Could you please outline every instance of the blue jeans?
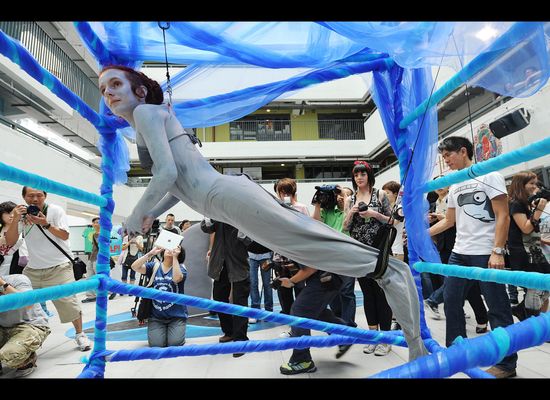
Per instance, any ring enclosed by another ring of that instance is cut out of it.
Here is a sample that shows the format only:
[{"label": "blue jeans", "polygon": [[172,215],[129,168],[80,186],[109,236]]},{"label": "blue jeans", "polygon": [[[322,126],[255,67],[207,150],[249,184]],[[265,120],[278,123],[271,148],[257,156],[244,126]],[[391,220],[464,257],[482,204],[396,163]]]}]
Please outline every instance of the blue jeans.
[{"label": "blue jeans", "polygon": [[266,311],[273,311],[273,290],[270,285],[271,275],[271,270],[263,271],[259,265],[267,259],[259,260],[249,259],[248,260],[250,268],[250,286],[251,308],[261,309],[261,298],[259,290],[258,271],[259,270],[261,275],[264,297],[264,307]]},{"label": "blue jeans", "polygon": [[179,346],[183,345],[185,342],[186,324],[186,320],[182,318],[159,319],[152,317],[148,319],[147,326],[148,342],[150,347],[156,347]]},{"label": "blue jeans", "polygon": [[[467,337],[465,320],[463,307],[467,292],[474,281],[450,276],[445,278],[444,291],[444,307],[446,318],[446,345],[448,348],[458,336]],[[481,292],[484,297],[489,309],[488,315],[491,328],[493,330],[498,327],[505,327],[513,324],[513,319],[509,300],[505,285],[496,283],[479,281]],[[449,260],[449,265],[475,266],[484,268],[488,268],[488,261],[491,255],[466,255],[458,254],[453,252]],[[506,357],[497,364],[500,368],[508,371],[515,370],[517,363],[517,352]]]}]

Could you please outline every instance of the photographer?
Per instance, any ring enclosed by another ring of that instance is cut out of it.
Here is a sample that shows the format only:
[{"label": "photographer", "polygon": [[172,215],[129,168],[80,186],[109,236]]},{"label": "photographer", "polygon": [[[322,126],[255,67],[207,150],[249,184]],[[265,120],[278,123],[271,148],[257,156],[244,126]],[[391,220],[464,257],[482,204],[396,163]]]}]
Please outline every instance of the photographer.
[{"label": "photographer", "polygon": [[[343,224],[345,216],[344,207],[348,200],[348,195],[352,195],[352,190],[348,188],[342,188],[338,185],[324,185],[322,186],[316,186],[317,191],[312,198],[312,205],[315,206],[313,214],[313,218],[321,221],[339,232],[343,232]],[[347,276],[339,275],[343,283],[338,294],[330,304],[331,309],[350,326],[358,326],[355,322],[356,300],[354,289],[355,285],[355,278]]]},{"label": "photographer", "polygon": [[[295,209],[305,215],[310,216],[309,212],[306,206],[298,202],[296,196],[297,188],[296,181],[291,178],[281,178],[274,185],[274,190],[278,197],[287,205]],[[281,307],[281,312],[285,314],[290,314],[292,305],[294,301],[298,296],[304,286],[304,282],[301,282],[291,288],[278,285],[275,286]],[[273,255],[273,270],[276,277],[284,277],[291,278],[298,270],[297,263],[275,252]],[[284,331],[281,336],[286,337],[290,336],[290,331]]]},{"label": "photographer", "polygon": [[[550,273],[550,267],[542,251],[539,225],[542,214],[550,196],[546,188],[539,192],[536,173],[525,171],[514,175],[509,189],[510,203],[510,226],[508,238],[509,259],[511,269],[529,272]],[[542,306],[548,299],[550,292],[541,290],[527,288],[524,298],[518,306],[512,307],[513,314],[520,320],[540,313]]]},{"label": "photographer", "polygon": [[[347,325],[345,321],[334,314],[332,310],[328,308],[328,304],[337,296],[342,285],[342,281],[339,275],[318,270],[314,268],[297,264],[299,270],[291,278],[281,277],[274,281],[275,285],[279,282],[282,287],[290,289],[300,282],[305,282],[305,286],[297,297],[292,305],[290,315],[298,317],[309,318],[331,323]],[[281,365],[280,370],[281,374],[288,375],[293,375],[302,373],[315,372],[317,369],[312,359],[309,348],[302,349],[294,349],[291,357],[288,362]],[[309,329],[291,326],[291,337],[297,337],[311,334]],[[349,349],[352,345],[339,345],[339,349],[336,355],[336,359],[342,357]]]},{"label": "photographer", "polygon": [[[389,200],[385,192],[374,187],[375,181],[374,171],[368,162],[357,160],[352,170],[352,182],[355,192],[351,198],[351,207],[347,213],[344,223],[344,228],[350,232],[350,236],[360,242],[370,246],[377,247],[378,233],[383,224],[389,222],[391,213]],[[379,330],[387,331],[391,330],[392,310],[388,303],[384,292],[375,280],[365,276],[358,279],[363,295],[363,305],[368,325],[370,330]],[[371,344],[364,347],[363,352],[368,355],[373,353],[377,356],[386,356],[391,350],[391,345],[383,343],[377,345]]]},{"label": "photographer", "polygon": [[[143,256],[134,261],[131,269],[154,280],[151,288],[177,294],[184,294],[184,285],[187,273],[184,263],[185,257],[185,250],[179,245],[172,250],[156,247]],[[147,321],[148,342],[150,347],[181,346],[185,344],[186,323],[188,316],[187,306],[159,300],[153,300],[151,314]],[[153,258],[160,254],[161,262]]]},{"label": "photographer", "polygon": [[[69,230],[67,218],[65,211],[57,205],[45,203],[47,194],[43,191],[24,186],[22,190],[22,195],[28,206],[20,205],[13,209],[13,222],[6,234],[7,244],[12,245],[16,243],[21,231],[26,242],[29,255],[28,263],[23,272],[30,280],[34,289],[44,288],[74,282],[74,276],[72,264],[63,253],[56,248],[45,236],[46,235],[57,243],[67,254],[72,255],[69,246]],[[90,350],[91,346],[88,338],[82,329],[82,313],[76,294],[66,297],[52,300],[57,310],[62,323],[72,322],[75,329],[75,339],[81,352]]]},{"label": "photographer", "polygon": [[[37,358],[36,351],[40,348],[51,331],[48,325],[48,319],[40,305],[36,303],[32,305],[11,310],[0,312],[0,376],[2,372],[2,364],[15,369],[15,378],[25,377],[35,371]],[[31,283],[28,277],[20,274],[0,276],[0,296],[33,290]]]}]

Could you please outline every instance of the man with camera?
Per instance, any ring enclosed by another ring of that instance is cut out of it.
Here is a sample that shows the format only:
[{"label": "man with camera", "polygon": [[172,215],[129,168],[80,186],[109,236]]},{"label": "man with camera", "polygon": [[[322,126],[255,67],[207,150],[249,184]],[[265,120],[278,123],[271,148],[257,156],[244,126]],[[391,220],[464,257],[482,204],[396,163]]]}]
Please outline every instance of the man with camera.
[{"label": "man with camera", "polygon": [[[312,198],[312,205],[315,206],[313,214],[313,218],[321,221],[336,230],[345,234],[350,234],[342,229],[345,216],[344,208],[347,203],[348,197],[352,194],[352,190],[348,188],[342,188],[338,185],[324,185],[320,186],[316,186],[317,191]],[[355,278],[346,276],[340,275],[343,283],[339,293],[330,304],[331,309],[349,325],[356,327],[355,319],[356,305],[356,299],[354,290],[355,282]]]},{"label": "man with camera", "polygon": [[[13,211],[14,215],[12,225],[6,234],[7,244],[12,246],[18,239],[20,231],[22,233],[27,245],[29,256],[28,263],[23,272],[30,280],[34,289],[38,289],[75,282],[72,264],[63,253],[56,248],[48,239],[46,235],[61,247],[67,254],[71,255],[69,244],[69,229],[66,213],[62,208],[54,204],[46,204],[47,192],[24,186],[22,190],[22,195],[27,205],[18,205]],[[75,339],[81,352],[90,350],[91,346],[88,338],[82,329],[82,313],[76,294],[53,301],[62,323],[72,322],[75,329]]]}]

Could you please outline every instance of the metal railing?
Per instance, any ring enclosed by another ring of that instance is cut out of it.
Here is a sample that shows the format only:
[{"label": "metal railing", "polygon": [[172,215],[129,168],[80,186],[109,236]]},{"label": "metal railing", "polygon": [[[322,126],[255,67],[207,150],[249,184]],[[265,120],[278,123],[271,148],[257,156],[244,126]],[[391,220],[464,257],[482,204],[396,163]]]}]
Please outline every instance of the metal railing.
[{"label": "metal railing", "polygon": [[99,111],[100,92],[97,86],[36,22],[30,21],[0,21],[0,29],[5,33],[20,42],[33,56],[40,64],[44,68],[54,75],[73,92],[97,112]]},{"label": "metal railing", "polygon": [[74,153],[51,141],[28,129],[10,120],[0,117],[0,124],[4,125],[31,138],[40,142],[45,145],[63,154],[68,157],[77,161],[101,173],[101,168],[97,165],[81,157]]},{"label": "metal railing", "polygon": [[364,127],[364,121],[361,119],[337,119],[333,120],[303,121],[279,120],[239,120],[230,122],[230,140],[233,141],[279,141],[302,140],[361,140],[365,138]]}]

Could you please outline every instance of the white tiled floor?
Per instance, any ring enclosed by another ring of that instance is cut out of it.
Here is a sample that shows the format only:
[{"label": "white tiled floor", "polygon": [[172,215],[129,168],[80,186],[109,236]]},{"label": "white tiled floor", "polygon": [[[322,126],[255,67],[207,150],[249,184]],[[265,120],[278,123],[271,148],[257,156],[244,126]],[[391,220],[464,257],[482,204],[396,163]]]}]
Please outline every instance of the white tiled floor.
[{"label": "white tiled floor", "polygon": [[[106,363],[105,378],[272,378],[299,379],[334,378],[365,378],[383,370],[403,364],[408,358],[407,348],[396,347],[385,357],[363,354],[361,345],[354,345],[345,356],[337,361],[334,356],[337,348],[313,348],[312,354],[319,371],[315,373],[287,377],[279,374],[279,366],[290,358],[291,350],[271,352],[250,353],[236,359],[231,354],[151,360]],[[76,378],[83,368],[82,357],[91,353],[78,351],[74,341],[64,335],[73,325],[60,323],[58,317],[54,316],[50,321],[52,333],[38,352],[37,370],[27,378]],[[550,378],[550,343],[519,352],[518,371],[518,378]],[[117,297],[109,303],[109,315],[128,311],[133,303],[133,297]],[[278,326],[274,328],[250,332],[248,337],[252,340],[274,339],[288,327]],[[127,341],[107,341],[107,348],[111,350],[141,348],[147,346],[146,342]],[[445,320],[436,321],[429,318],[428,323],[434,337],[439,343],[444,343]],[[82,304],[85,323],[95,318],[95,303]],[[187,344],[196,344],[217,343],[217,335],[199,338],[188,338]],[[473,314],[467,303],[466,309],[473,317],[467,320],[468,335],[475,337],[475,321]],[[356,319],[359,326],[365,328],[367,323],[361,306],[357,308]],[[10,378],[14,374],[6,369],[2,378]],[[465,378],[465,374],[456,374],[453,378]],[[55,312],[52,302],[48,302],[49,309]]]}]

